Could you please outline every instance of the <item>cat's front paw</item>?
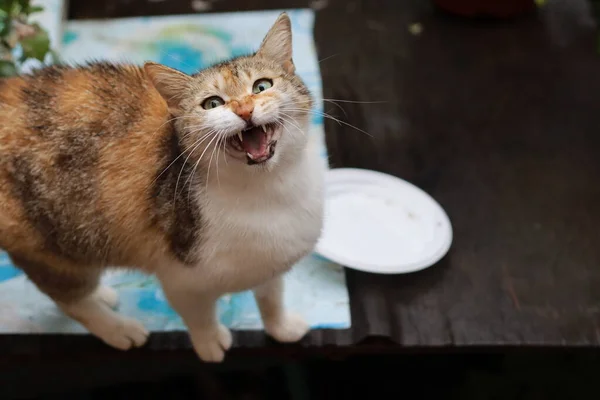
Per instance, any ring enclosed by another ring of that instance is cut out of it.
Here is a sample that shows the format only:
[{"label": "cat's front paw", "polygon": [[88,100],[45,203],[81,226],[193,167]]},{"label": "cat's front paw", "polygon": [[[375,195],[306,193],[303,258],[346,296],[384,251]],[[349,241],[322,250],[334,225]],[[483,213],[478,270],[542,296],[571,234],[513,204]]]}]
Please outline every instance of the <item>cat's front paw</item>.
[{"label": "cat's front paw", "polygon": [[[122,350],[128,350],[133,347],[141,347],[146,343],[149,333],[141,323],[136,320],[118,315],[106,323],[106,321],[93,321],[88,325],[88,329],[106,343],[115,348]],[[97,326],[99,322],[102,326]]]},{"label": "cat's front paw", "polygon": [[232,338],[231,333],[228,328],[221,324],[219,324],[213,328],[212,328],[190,332],[192,343],[195,350],[200,359],[206,362],[222,362],[225,355],[225,351],[231,347],[232,343]]},{"label": "cat's front paw", "polygon": [[302,339],[306,335],[310,328],[307,322],[300,315],[293,313],[286,313],[281,317],[264,323],[266,332],[277,341],[285,343],[296,342]]}]

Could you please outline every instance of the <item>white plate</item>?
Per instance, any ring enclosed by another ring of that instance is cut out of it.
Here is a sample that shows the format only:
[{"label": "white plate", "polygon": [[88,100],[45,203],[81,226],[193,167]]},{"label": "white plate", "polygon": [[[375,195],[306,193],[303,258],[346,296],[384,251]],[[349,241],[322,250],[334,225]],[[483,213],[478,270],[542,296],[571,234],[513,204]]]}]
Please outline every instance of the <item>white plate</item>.
[{"label": "white plate", "polygon": [[389,274],[414,272],[429,267],[441,259],[449,250],[452,240],[452,228],[448,216],[437,202],[426,193],[412,184],[390,175],[368,170],[354,169],[332,169],[327,172],[326,181],[325,217],[323,233],[316,247],[317,253],[331,260],[350,268],[376,273]]}]

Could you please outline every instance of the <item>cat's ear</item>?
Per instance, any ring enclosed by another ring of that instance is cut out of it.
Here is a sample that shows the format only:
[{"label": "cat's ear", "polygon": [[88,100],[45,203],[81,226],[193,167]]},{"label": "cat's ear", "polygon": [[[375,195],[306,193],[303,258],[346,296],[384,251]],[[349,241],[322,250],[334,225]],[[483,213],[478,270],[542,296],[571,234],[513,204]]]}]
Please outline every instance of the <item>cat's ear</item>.
[{"label": "cat's ear", "polygon": [[295,69],[292,58],[292,39],[291,22],[289,17],[284,11],[277,19],[265,37],[257,53],[258,56],[264,57],[272,60],[283,66],[287,73],[294,73]]},{"label": "cat's ear", "polygon": [[178,111],[180,108],[180,102],[189,88],[192,77],[176,70],[160,64],[149,62],[144,64],[145,72],[149,79],[157,90],[166,101],[168,106],[171,111]]}]

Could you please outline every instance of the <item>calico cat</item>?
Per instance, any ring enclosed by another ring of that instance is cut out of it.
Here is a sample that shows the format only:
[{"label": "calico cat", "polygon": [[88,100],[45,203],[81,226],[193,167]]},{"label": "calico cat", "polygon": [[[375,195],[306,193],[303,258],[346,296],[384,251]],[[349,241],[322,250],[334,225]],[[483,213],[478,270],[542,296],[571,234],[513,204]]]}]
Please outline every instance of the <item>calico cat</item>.
[{"label": "calico cat", "polygon": [[312,101],[308,90],[294,70],[290,19],[283,13],[275,22],[255,54],[219,64],[190,76],[159,64],[147,63],[142,67],[108,63],[92,63],[79,67],[51,66],[29,75],[0,81],[0,245],[35,284],[65,312],[106,343],[122,350],[143,345],[149,335],[143,325],[114,311],[118,295],[110,288],[99,285],[99,277],[110,266],[133,268],[157,275],[168,300],[187,325],[193,346],[201,360],[219,362],[232,343],[231,333],[216,318],[215,303],[221,294],[253,289],[267,334],[285,343],[302,339],[309,327],[300,317],[283,309],[283,273],[313,249],[322,228],[324,164],[306,138]]}]

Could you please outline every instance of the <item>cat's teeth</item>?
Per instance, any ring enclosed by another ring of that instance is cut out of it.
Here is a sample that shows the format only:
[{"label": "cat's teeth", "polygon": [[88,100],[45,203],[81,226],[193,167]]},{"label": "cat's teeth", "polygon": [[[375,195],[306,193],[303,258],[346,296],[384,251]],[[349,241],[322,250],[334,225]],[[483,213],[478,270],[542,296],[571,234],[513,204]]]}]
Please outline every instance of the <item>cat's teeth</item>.
[{"label": "cat's teeth", "polygon": [[243,142],[243,136],[241,131],[237,133],[238,139],[239,137],[240,142]]},{"label": "cat's teeth", "polygon": [[247,153],[247,155],[250,159],[254,160],[254,157],[249,153]]},{"label": "cat's teeth", "polygon": [[266,133],[267,131],[265,125],[263,125],[261,126],[263,131]]}]

